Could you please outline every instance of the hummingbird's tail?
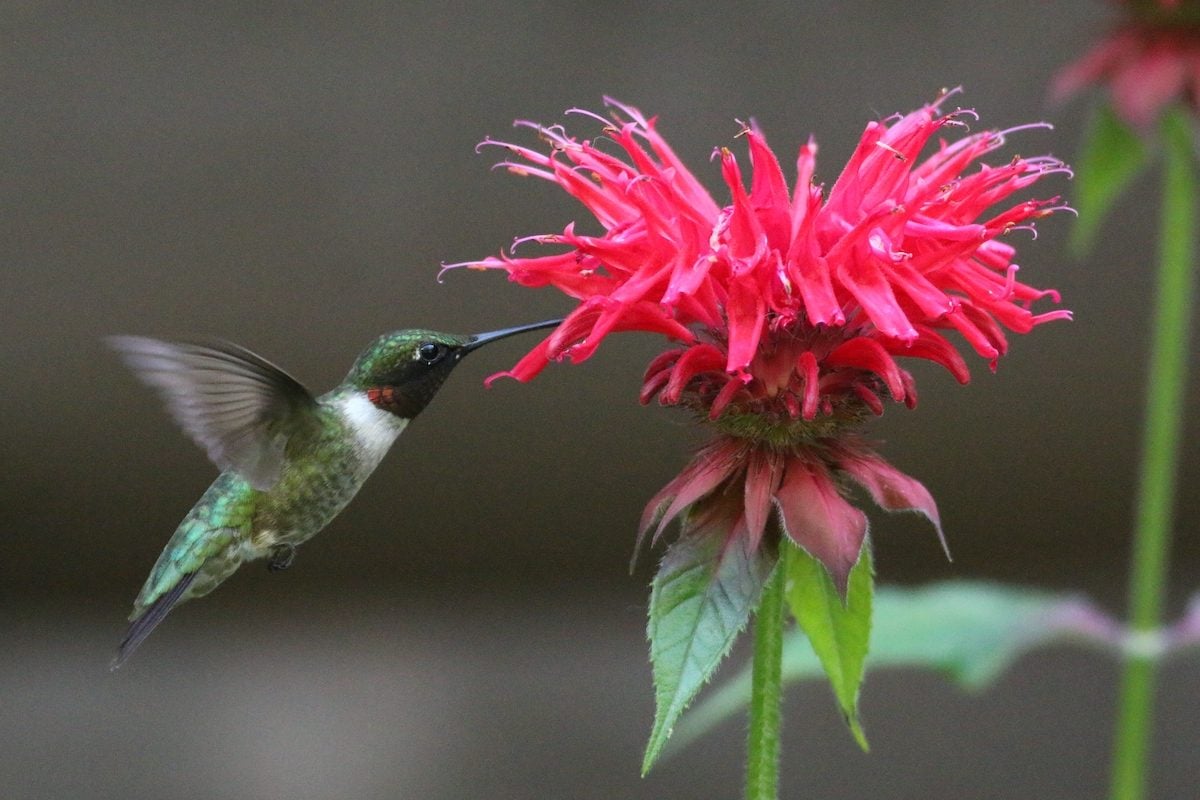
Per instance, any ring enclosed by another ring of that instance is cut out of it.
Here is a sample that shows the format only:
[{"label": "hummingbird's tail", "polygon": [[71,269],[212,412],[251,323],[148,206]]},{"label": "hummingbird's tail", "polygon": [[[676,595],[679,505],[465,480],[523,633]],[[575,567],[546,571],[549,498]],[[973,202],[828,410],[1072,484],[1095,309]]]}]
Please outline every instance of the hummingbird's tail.
[{"label": "hummingbird's tail", "polygon": [[117,670],[124,662],[162,621],[177,603],[195,579],[197,572],[192,572],[183,575],[170,590],[161,595],[138,616],[129,626],[110,665],[110,670]]}]

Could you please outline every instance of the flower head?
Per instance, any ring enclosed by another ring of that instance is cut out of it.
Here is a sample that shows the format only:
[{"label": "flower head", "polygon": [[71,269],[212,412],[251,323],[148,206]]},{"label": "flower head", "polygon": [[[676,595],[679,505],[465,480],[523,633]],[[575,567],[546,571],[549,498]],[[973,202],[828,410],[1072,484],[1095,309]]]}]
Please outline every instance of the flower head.
[{"label": "flower head", "polygon": [[[611,101],[613,121],[582,111],[604,125],[605,140],[576,140],[560,128],[517,122],[538,132],[549,152],[490,141],[509,150],[508,171],[555,182],[583,204],[603,229],[598,235],[580,233],[572,222],[562,232],[519,239],[566,248],[560,253],[525,258],[507,254],[457,266],[504,269],[520,285],[556,287],[581,302],[557,330],[504,375],[525,381],[556,359],[585,360],[612,331],[639,330],[663,334],[679,344],[653,360],[646,371],[641,400],[688,407],[716,427],[719,436],[647,506],[642,533],[683,515],[685,531],[718,529],[758,545],[770,530],[780,530],[822,562],[842,590],[867,533],[866,517],[845,498],[848,483],[859,483],[883,508],[919,510],[938,526],[937,506],[922,485],[884,462],[855,431],[866,418],[882,413],[886,400],[916,406],[915,385],[898,358],[920,358],[943,365],[961,384],[970,380],[967,364],[944,335],[955,330],[992,368],[1007,348],[1006,330],[1024,334],[1040,323],[1071,316],[1065,309],[1034,313],[1033,302],[1058,295],[1018,282],[1014,248],[1001,238],[1061,208],[1056,199],[1009,201],[1011,195],[1066,166],[1050,156],[981,162],[1005,143],[1007,131],[965,132],[973,111],[941,112],[946,96],[911,113],[868,124],[848,164],[828,192],[814,181],[817,147],[812,139],[798,149],[795,189],[790,190],[777,158],[756,126],[742,126],[751,168],[748,184],[734,154],[724,147],[715,152],[730,199],[719,205],[639,110]],[[965,133],[920,157],[936,133]]]},{"label": "flower head", "polygon": [[1194,112],[1200,108],[1200,3],[1195,0],[1124,0],[1125,14],[1116,27],[1083,56],[1059,71],[1051,87],[1052,98],[1063,99],[1090,85],[1103,84],[1109,88],[1114,109],[1130,125],[1144,129],[1156,120],[1165,107],[1176,102],[1186,102]]}]

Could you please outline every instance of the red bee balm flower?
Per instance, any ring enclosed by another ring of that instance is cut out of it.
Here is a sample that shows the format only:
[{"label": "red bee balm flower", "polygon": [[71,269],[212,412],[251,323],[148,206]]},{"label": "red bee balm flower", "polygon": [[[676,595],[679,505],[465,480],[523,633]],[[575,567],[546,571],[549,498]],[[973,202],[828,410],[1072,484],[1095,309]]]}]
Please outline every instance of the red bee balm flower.
[{"label": "red bee balm flower", "polygon": [[941,532],[936,504],[925,488],[881,459],[856,431],[867,418],[882,413],[886,399],[916,406],[914,381],[896,358],[923,358],[943,365],[961,384],[970,380],[966,363],[943,334],[954,329],[993,367],[1006,349],[1005,329],[1024,334],[1043,321],[1071,318],[1068,310],[1032,313],[1032,302],[1058,294],[1017,282],[1014,248],[999,238],[1061,208],[1056,198],[1003,205],[1011,194],[1066,166],[1052,157],[1013,158],[996,166],[970,166],[1005,143],[1005,131],[986,131],[943,142],[923,161],[919,154],[939,130],[963,130],[972,111],[940,112],[947,96],[904,116],[868,124],[847,166],[829,192],[812,182],[817,148],[812,140],[798,149],[796,189],[791,194],[776,157],[756,126],[743,127],[753,173],[747,190],[735,156],[724,147],[716,152],[731,200],[720,206],[637,109],[606,100],[616,110],[610,123],[593,114],[625,156],[611,155],[597,142],[572,138],[561,128],[517,122],[538,131],[549,153],[504,143],[514,158],[501,164],[510,171],[555,182],[585,205],[604,229],[600,235],[582,235],[571,223],[562,233],[529,237],[537,243],[566,246],[566,252],[529,258],[503,255],[456,266],[505,269],[512,280],[527,286],[553,286],[582,301],[557,330],[504,375],[527,382],[554,359],[584,360],[613,331],[638,330],[660,333],[681,343],[651,361],[640,400],[688,407],[714,426],[719,436],[648,504],[641,532],[654,528],[656,538],[670,520],[684,513],[684,532],[718,529],[756,549],[773,525],[823,563],[843,593],[867,532],[867,519],[844,496],[849,480],[861,485],[882,508],[923,512]]},{"label": "red bee balm flower", "polygon": [[1146,129],[1169,103],[1185,101],[1193,111],[1200,107],[1200,3],[1195,0],[1125,0],[1126,14],[1118,26],[1082,57],[1059,72],[1052,83],[1051,94],[1055,99],[1063,99],[1092,84],[1107,84],[1111,93],[1113,107],[1124,121],[1140,129]]}]

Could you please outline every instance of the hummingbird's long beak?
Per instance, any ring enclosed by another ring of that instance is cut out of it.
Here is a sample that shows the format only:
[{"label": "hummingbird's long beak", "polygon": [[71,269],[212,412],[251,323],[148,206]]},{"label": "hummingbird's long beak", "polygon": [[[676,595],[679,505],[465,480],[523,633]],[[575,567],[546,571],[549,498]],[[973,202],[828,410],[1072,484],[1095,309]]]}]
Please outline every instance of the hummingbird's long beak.
[{"label": "hummingbird's long beak", "polygon": [[563,319],[554,319],[536,323],[502,329],[470,336],[468,342],[459,351],[460,357],[488,343],[513,335],[526,332],[554,327],[561,323]]}]

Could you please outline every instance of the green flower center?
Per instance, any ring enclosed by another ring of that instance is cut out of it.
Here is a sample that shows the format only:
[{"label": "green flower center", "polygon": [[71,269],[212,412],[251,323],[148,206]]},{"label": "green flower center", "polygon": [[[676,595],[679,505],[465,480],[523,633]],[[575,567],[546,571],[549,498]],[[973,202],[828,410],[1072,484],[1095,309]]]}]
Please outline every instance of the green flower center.
[{"label": "green flower center", "polygon": [[734,438],[746,440],[778,450],[791,450],[799,446],[810,448],[822,441],[840,438],[846,431],[859,428],[870,414],[865,405],[844,403],[835,407],[832,414],[818,414],[813,420],[793,419],[789,415],[769,412],[757,412],[748,408],[731,407],[716,420],[711,422],[699,408],[705,422],[712,424],[722,433]]}]

